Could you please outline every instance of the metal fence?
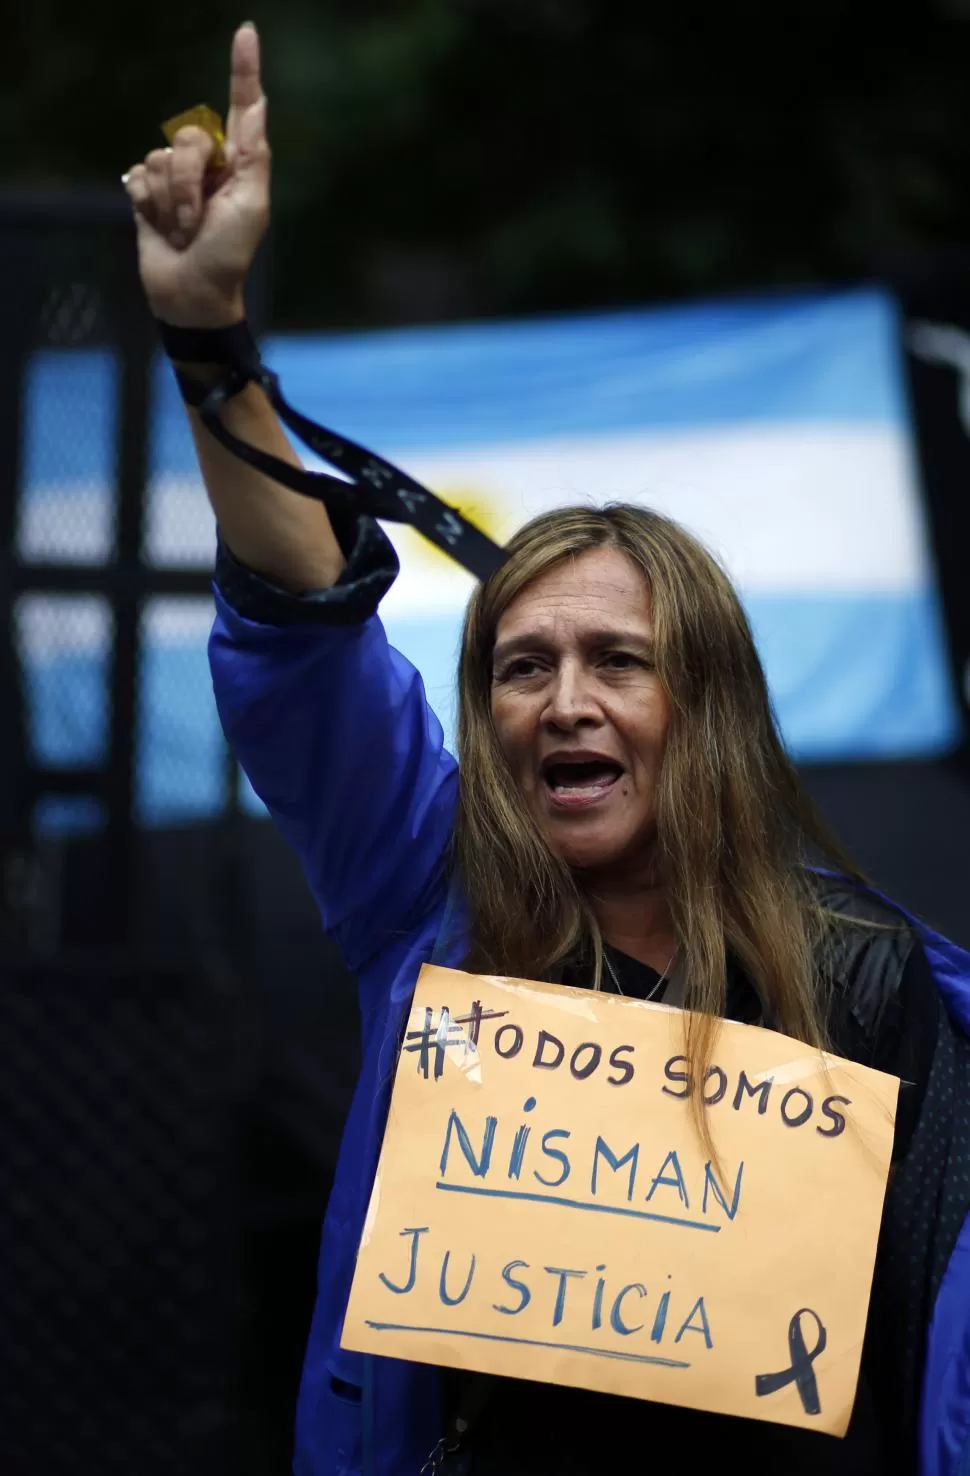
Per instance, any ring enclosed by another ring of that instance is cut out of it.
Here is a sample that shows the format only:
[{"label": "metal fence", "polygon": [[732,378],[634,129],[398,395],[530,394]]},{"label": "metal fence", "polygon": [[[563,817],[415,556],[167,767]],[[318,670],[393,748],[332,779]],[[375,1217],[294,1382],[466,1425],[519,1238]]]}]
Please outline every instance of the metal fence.
[{"label": "metal fence", "polygon": [[163,969],[102,957],[5,967],[0,994],[0,1215],[4,1252],[0,1260],[0,1468],[8,1476],[199,1476],[239,1469],[233,1466],[237,1225],[234,1177],[233,1005],[224,981],[212,972]]},{"label": "metal fence", "polygon": [[[113,1472],[190,1476],[239,1470],[236,1325],[243,1305],[238,1263],[243,1237],[236,1158],[247,985],[212,929],[204,939],[183,929],[156,948],[143,927],[159,860],[145,857],[142,821],[153,796],[139,791],[139,755],[154,738],[153,712],[178,683],[209,684],[203,661],[158,663],[158,626],[197,629],[211,617],[210,566],[179,556],[178,517],[159,520],[152,485],[154,410],[161,375],[156,336],[137,278],[133,231],[126,199],[114,196],[0,197],[0,740],[0,1240],[5,1248],[0,1269],[0,1467],[6,1476],[107,1476]],[[211,760],[222,776],[220,822],[231,827],[238,800],[237,774],[213,716]],[[183,780],[180,753],[152,770],[173,788]]]},{"label": "metal fence", "polygon": [[[132,226],[125,198],[86,194],[52,199],[8,196],[0,200],[0,262],[4,263],[4,332],[0,363],[0,542],[4,560],[0,585],[0,708],[8,715],[3,728],[4,805],[2,813],[7,931],[24,929],[43,877],[29,883],[31,836],[49,827],[85,826],[102,834],[92,853],[102,874],[103,913],[97,930],[103,940],[126,941],[137,913],[137,755],[158,675],[145,663],[146,627],[158,619],[197,621],[210,596],[208,569],[149,557],[148,497],[152,449],[152,393],[158,342],[137,278]],[[217,760],[225,768],[227,807],[234,801],[233,767],[220,747]]]}]

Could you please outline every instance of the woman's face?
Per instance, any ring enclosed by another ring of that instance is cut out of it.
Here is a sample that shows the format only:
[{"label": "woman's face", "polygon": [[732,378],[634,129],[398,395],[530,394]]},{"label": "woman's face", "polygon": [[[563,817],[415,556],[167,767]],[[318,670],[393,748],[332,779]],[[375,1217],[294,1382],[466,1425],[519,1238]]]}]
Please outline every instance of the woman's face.
[{"label": "woman's face", "polygon": [[524,588],[508,607],[498,623],[493,659],[492,714],[497,736],[528,811],[551,846],[571,867],[591,871],[648,862],[655,834],[656,796],[669,722],[669,704],[653,664],[654,638],[649,590],[641,571],[619,550],[603,546],[562,562]]}]

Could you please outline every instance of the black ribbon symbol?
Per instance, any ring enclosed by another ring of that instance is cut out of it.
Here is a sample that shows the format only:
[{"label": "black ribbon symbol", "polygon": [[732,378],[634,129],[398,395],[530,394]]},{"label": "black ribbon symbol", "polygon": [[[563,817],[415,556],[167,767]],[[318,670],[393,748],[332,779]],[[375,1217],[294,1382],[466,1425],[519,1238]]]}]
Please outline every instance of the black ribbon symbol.
[{"label": "black ribbon symbol", "polygon": [[[764,1396],[778,1391],[791,1383],[795,1382],[805,1413],[812,1415],[820,1415],[821,1407],[817,1384],[812,1365],[815,1359],[824,1351],[827,1341],[826,1329],[817,1313],[807,1307],[795,1312],[789,1324],[788,1340],[791,1363],[787,1369],[774,1373],[757,1375],[755,1381],[757,1396]],[[809,1353],[801,1329],[802,1317],[811,1317],[816,1324],[817,1339],[814,1347]]]}]

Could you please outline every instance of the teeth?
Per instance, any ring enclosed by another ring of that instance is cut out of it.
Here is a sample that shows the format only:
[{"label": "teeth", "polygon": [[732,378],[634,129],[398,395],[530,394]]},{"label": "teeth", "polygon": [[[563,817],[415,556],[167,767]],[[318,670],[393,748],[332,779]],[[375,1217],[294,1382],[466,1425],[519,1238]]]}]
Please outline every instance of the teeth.
[{"label": "teeth", "polygon": [[554,766],[551,774],[547,776],[547,781],[554,792],[578,792],[598,789],[609,786],[619,778],[619,771],[603,766],[594,772],[578,773],[574,776],[567,777],[563,776],[563,768],[569,766]]}]

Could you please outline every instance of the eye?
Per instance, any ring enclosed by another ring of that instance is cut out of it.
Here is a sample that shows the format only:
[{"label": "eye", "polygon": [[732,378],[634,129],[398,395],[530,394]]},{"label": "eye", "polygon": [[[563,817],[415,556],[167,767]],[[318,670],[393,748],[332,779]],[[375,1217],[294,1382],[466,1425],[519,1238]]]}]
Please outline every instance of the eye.
[{"label": "eye", "polygon": [[624,651],[611,651],[604,653],[600,663],[614,670],[623,670],[633,668],[643,668],[646,664],[644,658],[637,656],[632,653]]},{"label": "eye", "polygon": [[543,669],[539,659],[531,656],[523,656],[512,660],[493,673],[493,679],[498,682],[514,680],[526,680],[539,674]]}]

